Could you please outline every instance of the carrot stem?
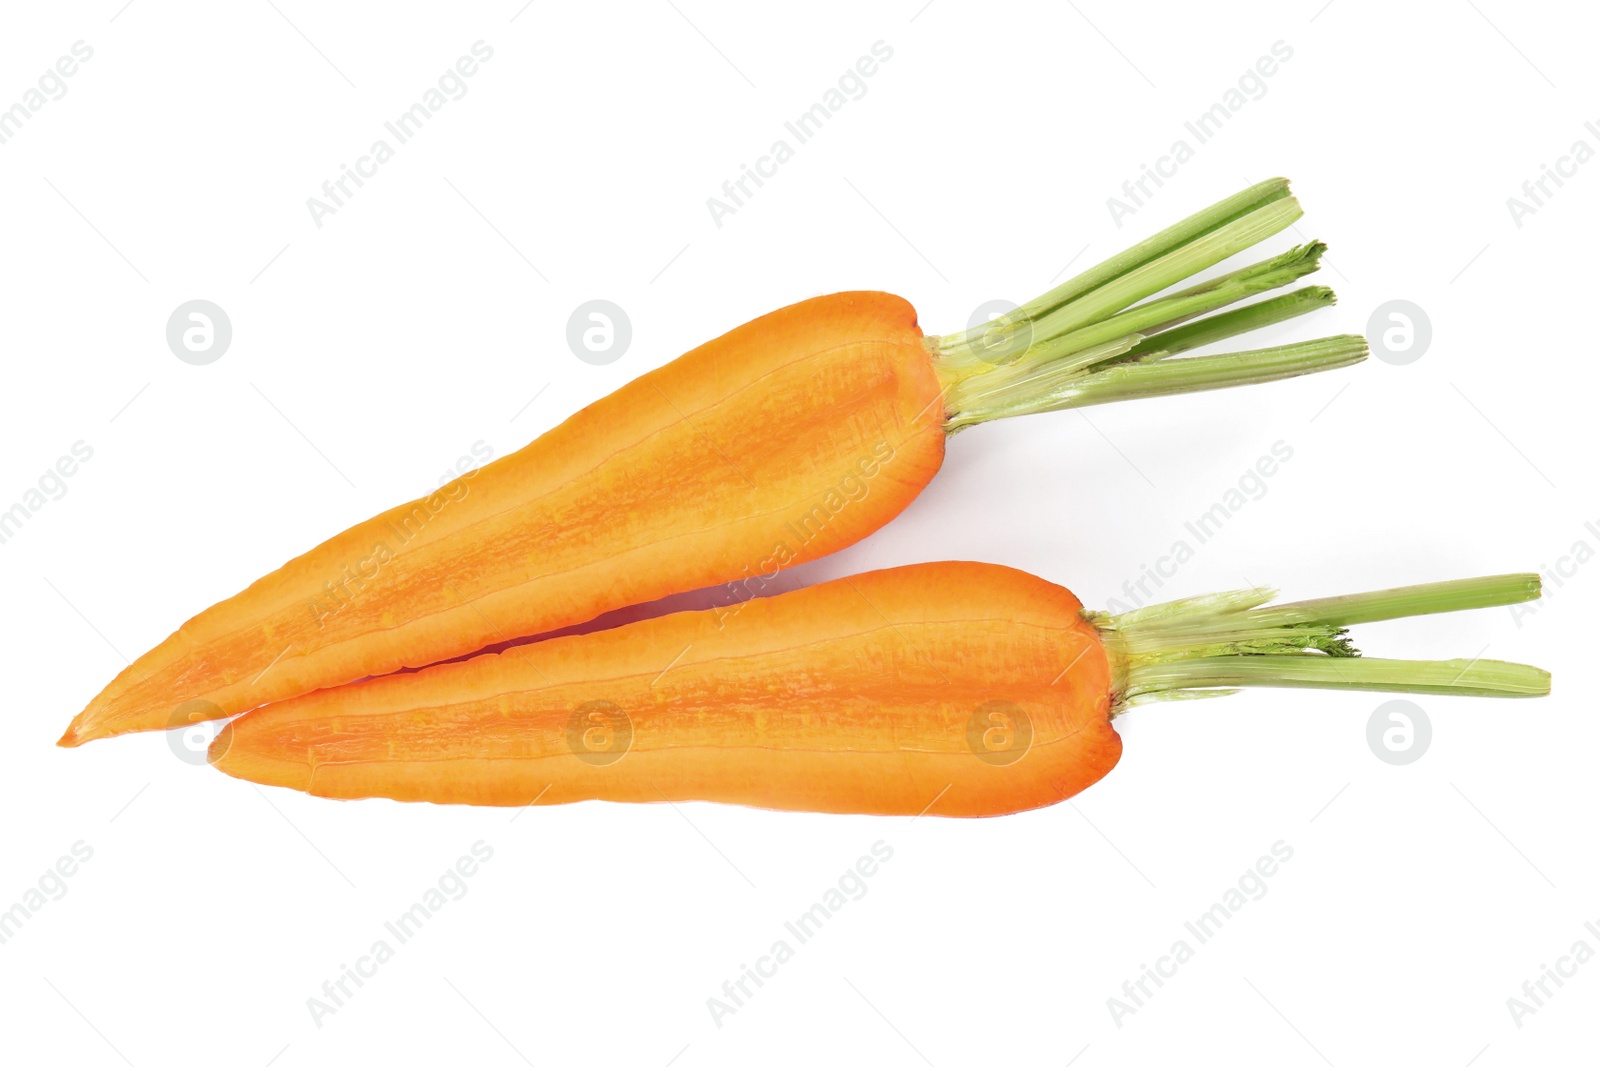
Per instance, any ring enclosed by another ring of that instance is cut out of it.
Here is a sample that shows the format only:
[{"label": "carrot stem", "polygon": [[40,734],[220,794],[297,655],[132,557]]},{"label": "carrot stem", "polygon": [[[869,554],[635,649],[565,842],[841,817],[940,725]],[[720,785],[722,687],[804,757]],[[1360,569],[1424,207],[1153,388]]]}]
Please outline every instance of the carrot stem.
[{"label": "carrot stem", "polygon": [[1316,270],[1319,259],[1326,246],[1319,242],[1297,247],[1278,256],[1210,280],[1173,295],[1141,303],[1094,324],[1057,336],[1041,336],[1042,323],[1037,326],[1032,348],[1027,354],[1029,361],[1052,362],[1067,356],[1082,367],[1075,355],[1083,350],[1130,334],[1164,330],[1253,295],[1286,285]]},{"label": "carrot stem", "polygon": [[1120,400],[1169,395],[1280,380],[1311,373],[1352,365],[1365,359],[1369,351],[1365,339],[1358,335],[1342,335],[1270,348],[1173,360],[1132,363],[1103,368],[1080,380],[1069,395],[1051,402],[1043,411],[1088,406]]},{"label": "carrot stem", "polygon": [[[946,431],[953,433],[973,425],[998,419],[1139,398],[1169,395],[1271,381],[1352,365],[1367,357],[1367,341],[1358,335],[1342,335],[1266,349],[1168,360],[1156,359],[1127,362],[1109,361],[1085,374],[1080,367],[1059,374],[1049,363],[1025,376],[998,377],[991,386],[984,377],[975,377],[950,389]],[[1117,355],[1124,355],[1145,339],[1136,334],[1126,338]]]},{"label": "carrot stem", "polygon": [[1039,317],[1150,263],[1261,208],[1280,201],[1291,200],[1288,179],[1279,177],[1259,183],[1210,206],[1091,268],[1018,309],[1027,318]]},{"label": "carrot stem", "polygon": [[[1065,302],[1045,308],[1051,298],[1065,287],[1021,306],[996,321],[937,339],[940,362],[947,373],[984,373],[996,366],[996,331],[1013,330],[1026,333],[1029,340],[1056,336],[1094,324],[1206,269],[1283,230],[1304,213],[1292,196],[1266,203],[1219,226],[1192,235],[1188,241],[1151,260],[1142,262]],[[1115,257],[1079,278],[1099,275],[1120,258]]]},{"label": "carrot stem", "polygon": [[1343,659],[1308,655],[1288,658],[1244,657],[1199,658],[1140,669],[1137,684],[1124,692],[1123,706],[1166,695],[1174,690],[1189,692],[1217,687],[1233,688],[1252,687],[1334,689],[1490,697],[1531,697],[1548,695],[1550,687],[1549,673],[1531,666],[1488,659],[1429,661],[1365,658]]},{"label": "carrot stem", "polygon": [[1337,303],[1333,289],[1321,286],[1307,286],[1287,294],[1146,336],[1140,343],[1127,352],[1129,359],[1154,359],[1163,358],[1289,319]]},{"label": "carrot stem", "polygon": [[1178,600],[1116,615],[1092,614],[1112,661],[1117,711],[1148,700],[1219,694],[1250,686],[1344,689],[1488,696],[1537,696],[1549,693],[1549,673],[1535,667],[1492,660],[1416,661],[1362,658],[1346,637],[1348,625],[1405,617],[1512,604],[1538,598],[1541,580],[1535,574],[1512,574],[1434,583],[1271,606],[1272,589],[1251,589]]},{"label": "carrot stem", "polygon": [[1316,241],[1161,297],[1156,294],[1285,229],[1303,213],[1284,179],[1272,179],[1214,204],[995,320],[930,341],[935,368],[946,395],[946,430],[951,433],[986,421],[1089,404],[1254,383],[1343,366],[1365,358],[1365,345],[1349,337],[1192,360],[1159,371],[1138,366],[1334,303],[1330,289],[1310,288],[1223,314],[1210,314],[1225,306],[1290,283],[1315,270],[1326,245]]},{"label": "carrot stem", "polygon": [[1054,311],[1032,318],[1036,333],[1045,337],[1054,336],[1095,323],[1229,258],[1288,227],[1304,213],[1297,201],[1292,198],[1269,204],[1117,279]]}]

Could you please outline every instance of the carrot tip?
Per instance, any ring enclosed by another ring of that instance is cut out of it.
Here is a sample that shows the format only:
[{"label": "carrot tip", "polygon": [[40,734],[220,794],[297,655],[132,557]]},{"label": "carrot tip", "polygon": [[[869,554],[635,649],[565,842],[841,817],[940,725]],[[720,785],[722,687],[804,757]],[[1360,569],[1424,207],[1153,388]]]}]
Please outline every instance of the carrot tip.
[{"label": "carrot tip", "polygon": [[56,744],[60,747],[67,748],[73,748],[78,747],[88,741],[96,739],[99,735],[86,728],[83,714],[79,713],[72,721]]},{"label": "carrot tip", "polygon": [[207,749],[207,763],[226,772],[226,768],[222,766],[222,762],[228,754],[232,746],[234,738],[234,727],[232,722],[228,722],[216,733]]},{"label": "carrot tip", "polygon": [[207,753],[207,762],[213,768],[234,778],[259,784],[283,787],[310,793],[312,784],[312,766],[307,762],[286,757],[283,753],[251,744],[250,731],[236,731],[234,722],[230,722],[213,738]]},{"label": "carrot tip", "polygon": [[114,723],[108,721],[103,717],[91,716],[90,709],[86,709],[74,717],[57,743],[60,748],[75,748],[89,742],[116,735],[124,731],[115,727]]}]

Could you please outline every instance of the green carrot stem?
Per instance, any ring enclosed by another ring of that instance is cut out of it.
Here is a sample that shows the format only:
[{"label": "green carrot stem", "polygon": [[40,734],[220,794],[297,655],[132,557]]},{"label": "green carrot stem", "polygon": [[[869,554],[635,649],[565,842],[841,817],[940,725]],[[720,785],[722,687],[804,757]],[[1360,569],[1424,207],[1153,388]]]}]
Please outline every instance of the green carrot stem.
[{"label": "green carrot stem", "polygon": [[1093,372],[1084,368],[1112,361],[1124,356],[1143,339],[1141,334],[1131,334],[1085,350],[1071,358],[1041,364],[1023,363],[989,374],[963,379],[951,385],[945,396],[947,433],[953,433],[972,425],[1001,418],[1050,410],[1056,399],[1068,396]]},{"label": "green carrot stem", "polygon": [[1051,312],[1033,318],[1037,332],[1047,338],[1091,324],[1184,280],[1238,253],[1283,230],[1299,218],[1303,212],[1297,201],[1290,198],[1266,205],[1158,259],[1154,260]]},{"label": "green carrot stem", "polygon": [[1287,227],[1303,213],[1289,193],[1286,178],[1266,181],[1236,194],[1141,242],[1020,307],[996,323],[985,324],[937,339],[939,357],[948,370],[978,373],[991,369],[996,326],[1042,327],[1039,337],[1055,336],[1094,323],[1199,272]]},{"label": "green carrot stem", "polygon": [[1340,335],[1316,340],[1251,351],[1108,366],[1081,379],[1070,396],[1063,397],[1056,407],[1081,407],[1127,399],[1170,395],[1272,381],[1352,365],[1365,359],[1369,351],[1365,339],[1357,335]]},{"label": "green carrot stem", "polygon": [[1036,325],[1032,346],[1024,358],[1049,361],[1134,333],[1147,334],[1155,330],[1163,330],[1245,298],[1286,285],[1315,270],[1327,245],[1317,242],[1309,245],[1298,246],[1285,253],[1210,280],[1175,294],[1141,303],[1086,327],[1052,337],[1043,335],[1044,321]]},{"label": "green carrot stem", "polygon": [[1540,578],[1533,574],[1510,574],[1427,584],[1271,606],[1271,589],[1251,589],[1183,599],[1115,615],[1092,614],[1112,662],[1117,710],[1140,702],[1249,686],[1299,687],[1490,696],[1537,696],[1549,693],[1549,674],[1535,667],[1489,660],[1413,661],[1362,658],[1346,637],[1346,626],[1358,623],[1518,603],[1539,597]]},{"label": "green carrot stem", "polygon": [[1225,687],[1309,688],[1492,697],[1537,697],[1550,693],[1550,674],[1534,666],[1491,660],[1422,661],[1366,658],[1339,658],[1307,655],[1291,657],[1225,657],[1192,659],[1140,668],[1123,693],[1125,705],[1157,693]]},{"label": "green carrot stem", "polygon": [[[1117,362],[1061,378],[1050,373],[1049,364],[1032,375],[1007,375],[986,389],[983,374],[954,383],[946,396],[946,430],[952,434],[973,425],[1003,418],[1139,398],[1170,395],[1278,380],[1354,364],[1367,357],[1366,340],[1356,335],[1344,335],[1260,350],[1169,360]],[[1146,339],[1137,334],[1108,347],[1125,353]]]},{"label": "green carrot stem", "polygon": [[1163,358],[1289,319],[1337,303],[1333,289],[1320,286],[1307,286],[1290,293],[1149,335],[1126,354],[1128,359]]},{"label": "green carrot stem", "polygon": [[1217,203],[996,320],[930,342],[935,369],[946,391],[946,430],[951,433],[985,421],[1113,401],[1264,382],[1349,365],[1366,357],[1365,342],[1348,336],[1272,348],[1164,362],[1166,357],[1333,303],[1332,291],[1316,287],[1224,314],[1205,317],[1227,305],[1290,283],[1316,269],[1325,246],[1317,241],[1161,297],[1157,294],[1289,226],[1302,213],[1285,180],[1274,178]]},{"label": "green carrot stem", "polygon": [[1281,177],[1261,182],[1212,205],[1113,256],[1019,308],[1025,317],[1039,317],[1097,288],[1177,249],[1263,206],[1289,198],[1289,180]]},{"label": "green carrot stem", "polygon": [[1343,626],[1414,616],[1507,605],[1538,599],[1541,594],[1541,580],[1537,574],[1514,573],[1496,576],[1415,585],[1379,591],[1296,602],[1263,609],[1261,614],[1299,622],[1331,623]]}]

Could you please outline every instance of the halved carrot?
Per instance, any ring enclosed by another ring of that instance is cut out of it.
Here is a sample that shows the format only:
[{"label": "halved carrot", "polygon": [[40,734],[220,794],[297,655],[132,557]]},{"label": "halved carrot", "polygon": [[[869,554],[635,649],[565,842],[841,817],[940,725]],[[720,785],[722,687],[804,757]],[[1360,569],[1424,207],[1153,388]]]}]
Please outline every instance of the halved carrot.
[{"label": "halved carrot", "polygon": [[940,469],[947,435],[977,423],[1032,412],[1277,379],[1354,363],[1366,356],[1362,338],[1345,336],[1254,351],[1173,359],[1174,354],[1333,303],[1331,290],[1311,287],[1217,315],[1225,305],[1289,283],[1316,268],[1323,245],[1308,245],[1173,294],[1155,294],[1290,225],[1301,210],[1279,178],[1250,188],[1153,237],[989,325],[940,338],[924,337],[909,303],[885,293],[846,293],[804,301],[739,327],[593,403],[530,445],[431,495],[390,510],[339,534],[194,618],[127,668],[75,718],[60,745],[222,716],[345,682],[469,654],[497,642],[583,623],[613,609],[788,567],[855,543],[897,515]]},{"label": "halved carrot", "polygon": [[720,626],[715,611],[684,612],[319,692],[245,713],[217,734],[209,756],[229,775],[324,796],[517,806],[597,799],[632,802],[702,800],[817,812],[965,816],[997,815],[1053,804],[1100,780],[1117,763],[1123,746],[1111,718],[1135,702],[1261,685],[1531,697],[1549,692],[1549,675],[1536,668],[1487,660],[1420,662],[1358,658],[1343,635],[1348,623],[1518,602],[1539,596],[1537,575],[1508,575],[1273,606],[1269,589],[1199,597],[1112,616],[1087,613],[1068,590],[1014,569],[948,561],[873,572],[751,602],[733,624]]}]

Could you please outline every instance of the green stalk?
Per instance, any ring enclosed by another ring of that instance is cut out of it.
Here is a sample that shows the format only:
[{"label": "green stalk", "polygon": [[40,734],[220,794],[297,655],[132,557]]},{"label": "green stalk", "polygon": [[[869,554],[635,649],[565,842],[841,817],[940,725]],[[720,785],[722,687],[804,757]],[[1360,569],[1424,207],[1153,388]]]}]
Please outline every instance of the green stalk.
[{"label": "green stalk", "polygon": [[1120,277],[1266,205],[1289,198],[1289,180],[1279,177],[1259,183],[1212,205],[1078,275],[1018,309],[1026,318],[1036,318]]},{"label": "green stalk", "polygon": [[1074,406],[1070,401],[1086,377],[1084,365],[1111,362],[1123,357],[1142,341],[1142,335],[1132,334],[1084,351],[1077,358],[1041,364],[1026,363],[962,380],[949,387],[945,397],[947,413],[945,428],[950,435],[975,424],[1003,418]]},{"label": "green stalk", "polygon": [[[985,375],[953,383],[946,396],[946,432],[954,433],[971,426],[998,419],[1139,398],[1169,395],[1278,380],[1351,365],[1366,359],[1367,341],[1358,335],[1344,335],[1266,349],[1180,359],[1109,363],[1085,373],[1080,369],[1064,376],[1052,375],[1049,363],[1031,375],[1008,375],[985,389]],[[1134,334],[1107,349],[1124,355],[1148,339]]]},{"label": "green stalk", "polygon": [[[1038,310],[1054,293],[1019,307],[1001,320],[1002,325],[1027,330],[1043,338],[1059,335],[1094,323],[1218,263],[1288,227],[1304,213],[1295,199],[1287,197],[1272,200],[1155,258],[1137,265],[1049,311]],[[990,355],[996,324],[987,324],[938,339],[939,358],[950,369],[979,374],[993,367]],[[1089,273],[1103,271],[1107,265],[1103,264]]]},{"label": "green stalk", "polygon": [[1180,663],[1156,665],[1136,671],[1137,681],[1124,690],[1123,707],[1161,697],[1176,691],[1194,695],[1192,691],[1219,688],[1235,690],[1245,687],[1304,688],[1490,697],[1532,697],[1548,695],[1551,686],[1548,673],[1535,667],[1492,660],[1421,661],[1365,658],[1344,659],[1305,656],[1290,658],[1225,657],[1187,660]]},{"label": "green stalk", "polygon": [[1315,242],[1205,282],[1170,296],[1144,302],[1100,321],[1068,333],[1052,336],[1042,336],[1043,323],[1037,324],[1030,358],[1051,361],[1129,334],[1163,330],[1248,297],[1286,285],[1316,270],[1326,244]]},{"label": "green stalk", "polygon": [[1113,668],[1116,711],[1152,699],[1214,695],[1250,686],[1341,689],[1507,697],[1541,696],[1549,693],[1549,674],[1535,667],[1492,660],[1415,661],[1362,658],[1346,637],[1346,626],[1358,623],[1511,604],[1538,598],[1541,580],[1535,574],[1511,574],[1428,584],[1272,606],[1272,590],[1253,589],[1178,600],[1116,615],[1094,614],[1089,618],[1099,629]]},{"label": "green stalk", "polygon": [[1287,294],[1150,335],[1126,353],[1130,359],[1163,358],[1289,319],[1337,303],[1333,289],[1320,286],[1307,286]]},{"label": "green stalk", "polygon": [[955,334],[928,340],[935,370],[945,391],[947,433],[999,418],[1129,399],[1264,382],[1348,365],[1366,357],[1360,338],[1341,337],[1272,348],[1171,361],[1170,367],[1153,365],[1182,352],[1333,304],[1333,292],[1317,286],[1225,313],[1211,314],[1226,306],[1289,283],[1316,269],[1325,246],[1318,241],[1163,296],[1163,291],[1286,228],[1302,214],[1284,179],[1273,179],[1242,191],[1141,242],[998,319]]},{"label": "green stalk", "polygon": [[1266,205],[1162,257],[1144,265],[1056,310],[1033,318],[1038,336],[1050,337],[1089,325],[1209,268],[1285,229],[1304,213],[1297,201],[1291,198]]},{"label": "green stalk", "polygon": [[1538,599],[1541,594],[1541,579],[1537,574],[1516,573],[1482,578],[1414,585],[1386,590],[1290,603],[1267,609],[1263,613],[1283,620],[1306,623],[1335,623],[1343,626],[1430,614],[1508,605]]}]

